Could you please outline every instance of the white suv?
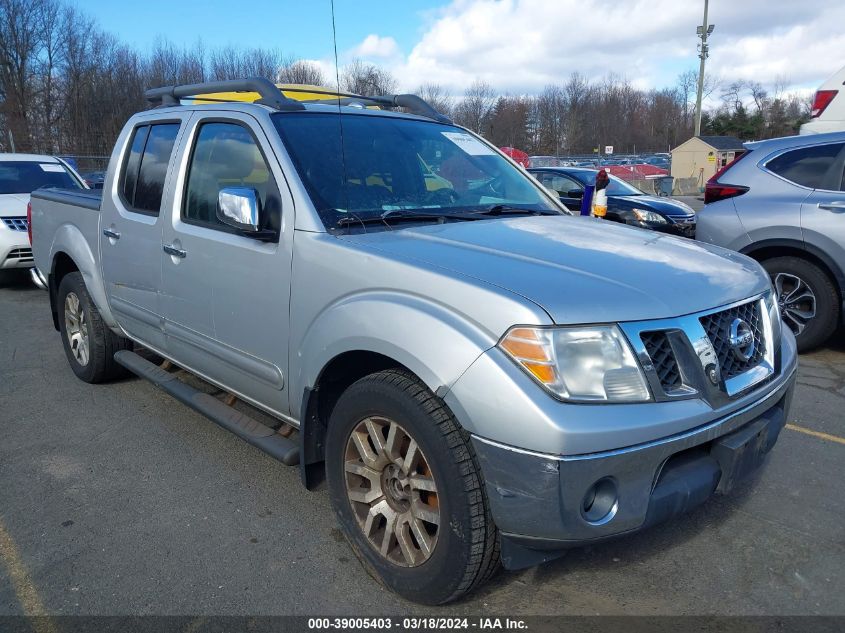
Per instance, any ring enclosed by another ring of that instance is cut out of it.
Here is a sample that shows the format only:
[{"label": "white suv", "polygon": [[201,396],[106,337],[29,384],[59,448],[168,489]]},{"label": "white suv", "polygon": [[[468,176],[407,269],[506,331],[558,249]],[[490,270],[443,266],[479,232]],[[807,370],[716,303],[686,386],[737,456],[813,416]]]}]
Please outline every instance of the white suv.
[{"label": "white suv", "polygon": [[0,153],[0,270],[20,268],[33,268],[34,262],[28,235],[27,207],[31,192],[41,187],[86,188],[81,178],[66,162],[58,158],[44,155]]},{"label": "white suv", "polygon": [[799,134],[825,133],[830,132],[845,131],[845,67],[843,67],[823,84],[815,93],[810,121],[801,126]]}]

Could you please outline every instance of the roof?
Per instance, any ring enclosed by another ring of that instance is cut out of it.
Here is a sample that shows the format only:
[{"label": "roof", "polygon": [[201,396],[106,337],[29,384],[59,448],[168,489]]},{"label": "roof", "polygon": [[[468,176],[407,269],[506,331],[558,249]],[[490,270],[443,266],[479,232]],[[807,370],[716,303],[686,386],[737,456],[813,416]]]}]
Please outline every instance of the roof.
[{"label": "roof", "polygon": [[407,119],[439,124],[450,125],[427,117],[407,112],[369,108],[352,105],[344,105],[330,104],[325,101],[315,103],[303,102],[303,110],[280,111],[266,105],[262,104],[239,101],[228,102],[191,104],[167,106],[160,106],[156,108],[138,112],[134,116],[147,117],[153,115],[163,116],[175,112],[184,112],[186,108],[199,111],[218,111],[222,110],[242,112],[261,113],[267,113],[275,115],[294,116],[317,112],[335,114],[385,117]]},{"label": "roof", "polygon": [[746,144],[746,149],[753,150],[764,148],[771,150],[786,148],[817,145],[834,142],[841,142],[845,141],[845,131],[816,134],[809,134],[775,138],[752,142]]},{"label": "roof", "polygon": [[720,151],[743,150],[744,148],[743,142],[737,138],[732,136],[701,136],[694,137]]},{"label": "roof", "polygon": [[0,153],[0,161],[9,162],[32,162],[55,163],[59,162],[55,157],[47,155],[30,154],[20,153]]}]

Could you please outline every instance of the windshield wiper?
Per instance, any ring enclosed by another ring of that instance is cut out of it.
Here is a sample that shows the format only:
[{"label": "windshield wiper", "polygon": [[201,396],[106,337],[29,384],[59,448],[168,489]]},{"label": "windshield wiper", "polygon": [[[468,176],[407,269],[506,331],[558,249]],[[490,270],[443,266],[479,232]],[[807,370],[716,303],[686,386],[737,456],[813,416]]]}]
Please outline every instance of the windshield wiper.
[{"label": "windshield wiper", "polygon": [[559,213],[549,210],[541,210],[502,204],[496,204],[476,213],[480,215],[499,216],[497,215],[516,214],[547,215],[560,215]]},{"label": "windshield wiper", "polygon": [[434,221],[442,224],[446,219],[459,220],[474,220],[479,218],[464,214],[425,213],[400,209],[392,209],[377,215],[365,215],[367,216],[352,215],[338,219],[335,226],[348,226],[358,224],[365,224],[382,223],[387,224],[398,221]]}]

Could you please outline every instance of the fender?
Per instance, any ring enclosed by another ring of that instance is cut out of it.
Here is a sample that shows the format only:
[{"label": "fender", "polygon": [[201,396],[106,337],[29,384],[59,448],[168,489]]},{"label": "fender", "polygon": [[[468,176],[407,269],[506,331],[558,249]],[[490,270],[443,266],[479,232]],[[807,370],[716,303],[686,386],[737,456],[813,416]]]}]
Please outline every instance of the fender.
[{"label": "fender", "polygon": [[[402,365],[420,378],[431,391],[443,399],[457,380],[484,352],[494,346],[503,332],[492,332],[468,316],[432,299],[400,291],[377,290],[346,296],[326,308],[309,326],[298,349],[291,349],[291,366],[296,367],[295,358],[301,362],[299,371],[290,376],[291,410],[300,412],[300,432],[301,444],[300,473],[304,486],[310,490],[318,489],[324,479],[323,460],[324,421],[320,417],[312,394],[320,383],[324,370],[335,359],[348,352],[372,352]],[[514,314],[523,317],[518,321],[550,323],[549,319],[514,308]],[[303,399],[299,402],[294,401],[300,393]]]},{"label": "fender", "polygon": [[97,257],[93,253],[83,233],[75,225],[65,222],[56,229],[50,251],[51,255],[51,277],[53,276],[57,254],[63,253],[70,257],[76,265],[82,275],[88,291],[104,322],[115,331],[120,332],[120,328],[114,318],[109,306]]},{"label": "fender", "polygon": [[[314,388],[324,367],[334,358],[346,352],[369,351],[389,357],[412,371],[434,392],[442,397],[466,369],[485,351],[496,344],[503,332],[491,332],[475,321],[434,300],[403,292],[378,290],[344,297],[324,310],[311,324],[302,338],[300,348],[291,351],[301,362],[298,373],[291,375],[291,394],[303,394],[305,390]],[[291,402],[292,410],[300,411],[300,402]]]},{"label": "fender", "polygon": [[[754,242],[739,251],[743,254],[751,256],[756,252],[761,250],[780,247],[785,248],[790,248],[807,252],[824,264],[833,276],[840,293],[845,292],[845,275],[842,270],[830,256],[826,252],[810,243],[804,241],[788,239],[769,239]],[[819,240],[828,240],[830,239],[818,234],[812,234]]]}]

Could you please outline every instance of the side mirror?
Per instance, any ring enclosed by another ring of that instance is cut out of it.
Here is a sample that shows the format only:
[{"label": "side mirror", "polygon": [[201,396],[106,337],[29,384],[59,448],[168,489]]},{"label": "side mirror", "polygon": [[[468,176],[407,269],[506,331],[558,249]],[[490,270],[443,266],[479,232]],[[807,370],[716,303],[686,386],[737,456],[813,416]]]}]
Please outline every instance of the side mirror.
[{"label": "side mirror", "polygon": [[584,192],[582,189],[572,189],[567,192],[567,197],[572,198],[583,198]]},{"label": "side mirror", "polygon": [[260,233],[260,219],[261,205],[256,192],[253,188],[236,186],[237,187],[225,187],[218,192],[218,202],[216,216],[219,221],[246,233]]}]

